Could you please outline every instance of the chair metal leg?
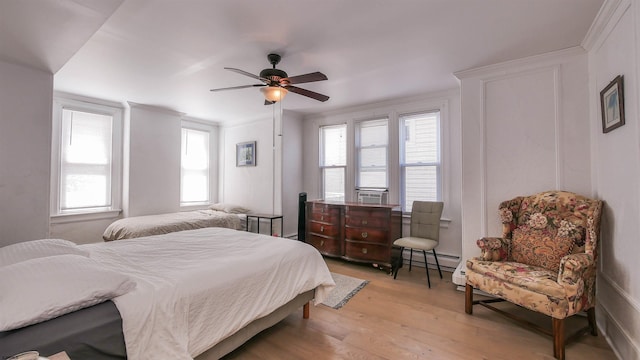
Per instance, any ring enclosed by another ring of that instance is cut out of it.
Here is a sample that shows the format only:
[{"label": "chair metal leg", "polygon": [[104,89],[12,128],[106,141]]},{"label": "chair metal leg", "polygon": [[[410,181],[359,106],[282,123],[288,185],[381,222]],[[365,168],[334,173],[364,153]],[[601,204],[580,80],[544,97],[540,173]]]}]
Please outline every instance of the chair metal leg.
[{"label": "chair metal leg", "polygon": [[422,250],[425,262],[425,268],[427,276],[428,284],[429,289],[430,287],[430,278],[428,269],[428,265],[426,255],[426,251]]},{"label": "chair metal leg", "polygon": [[410,258],[409,267],[409,271],[411,271],[412,265],[412,256],[413,250],[414,249],[410,248]]},{"label": "chair metal leg", "polygon": [[440,266],[439,265],[439,264],[435,250],[436,249],[432,249],[436,263],[438,271],[439,271],[439,274],[441,279],[443,278]]},{"label": "chair metal leg", "polygon": [[404,247],[401,247],[400,252],[400,258],[399,260],[400,264],[396,264],[396,266],[394,270],[394,280],[396,279],[400,266],[398,266],[402,263],[403,259],[403,255]]}]

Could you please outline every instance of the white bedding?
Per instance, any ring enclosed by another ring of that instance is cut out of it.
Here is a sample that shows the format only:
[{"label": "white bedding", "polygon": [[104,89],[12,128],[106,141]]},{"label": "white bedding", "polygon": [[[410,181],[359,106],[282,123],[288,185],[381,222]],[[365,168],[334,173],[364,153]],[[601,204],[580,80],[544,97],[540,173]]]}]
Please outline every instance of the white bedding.
[{"label": "white bedding", "polygon": [[112,268],[128,274],[137,282],[136,288],[128,293],[113,299],[123,318],[123,327],[129,359],[191,359],[234,333],[253,320],[265,316],[303,292],[316,288],[315,303],[320,304],[335,285],[326,264],[317,250],[309,245],[293,240],[221,228],[207,228],[121,241],[80,246],[89,252],[91,257]]},{"label": "white bedding", "polygon": [[155,235],[165,234],[173,232],[203,228],[208,227],[223,227],[233,229],[241,229],[243,224],[241,220],[245,219],[245,215],[207,209],[208,210],[198,210],[152,215],[130,217],[117,220],[110,224],[105,230],[103,234],[103,240],[109,241],[134,238]]}]

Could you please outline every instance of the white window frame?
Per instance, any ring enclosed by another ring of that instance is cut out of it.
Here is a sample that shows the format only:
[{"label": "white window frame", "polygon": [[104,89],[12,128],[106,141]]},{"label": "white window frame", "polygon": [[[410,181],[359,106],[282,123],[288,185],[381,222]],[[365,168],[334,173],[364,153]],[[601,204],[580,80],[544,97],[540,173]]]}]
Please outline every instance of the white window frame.
[{"label": "white window frame", "polygon": [[[348,129],[347,124],[337,124],[333,125],[324,125],[319,127],[318,135],[319,137],[319,162],[320,194],[324,199],[325,192],[324,175],[326,169],[342,169],[343,173],[344,183],[343,194],[345,202],[347,199],[347,167],[349,162],[348,157],[349,142],[348,141]],[[326,165],[324,159],[324,148],[323,129],[327,128],[345,128],[346,144],[345,151],[347,152],[345,155],[345,165]]]},{"label": "white window frame", "polygon": [[[214,202],[214,176],[216,175],[214,172],[214,167],[216,163],[214,158],[215,154],[214,150],[216,141],[214,137],[216,134],[214,126],[201,123],[193,120],[183,119],[181,123],[181,134],[183,129],[186,129],[207,132],[209,135],[209,154],[208,158],[209,160],[208,189],[209,187],[208,201],[204,202],[192,202],[186,203],[182,202],[182,168],[181,166],[180,185],[180,205],[181,209],[185,210],[199,208],[204,208]],[[182,150],[182,143],[181,148]]]},{"label": "white window frame", "polygon": [[[116,217],[121,211],[122,195],[122,161],[123,127],[123,109],[121,104],[67,94],[56,93],[53,100],[52,133],[51,189],[50,213],[51,223],[59,223]],[[62,150],[62,113],[64,109],[112,116],[112,143],[111,166],[111,206],[102,208],[67,210],[61,210],[60,201],[61,168]]]},{"label": "white window frame", "polygon": [[[443,134],[443,128],[442,123],[443,113],[442,109],[436,109],[407,113],[399,114],[398,118],[399,130],[399,154],[400,176],[400,202],[403,213],[409,213],[405,206],[406,200],[405,179],[407,167],[436,166],[436,193],[437,201],[443,201],[443,172],[442,168],[443,158],[443,146],[442,142]],[[406,117],[423,114],[429,114],[431,113],[438,113],[437,131],[438,151],[437,161],[433,162],[428,162],[406,163],[405,158],[406,127],[403,120]]]},{"label": "white window frame", "polygon": [[[356,124],[355,146],[356,160],[356,190],[363,189],[372,189],[389,190],[389,132],[390,122],[388,117],[378,118],[358,121]],[[386,122],[387,128],[387,142],[383,145],[375,145],[367,146],[366,149],[384,148],[386,161],[385,176],[385,185],[381,187],[362,187],[360,184],[360,176],[362,171],[361,160],[361,151],[363,148],[360,141],[362,125],[371,122],[382,122],[382,121]]]}]

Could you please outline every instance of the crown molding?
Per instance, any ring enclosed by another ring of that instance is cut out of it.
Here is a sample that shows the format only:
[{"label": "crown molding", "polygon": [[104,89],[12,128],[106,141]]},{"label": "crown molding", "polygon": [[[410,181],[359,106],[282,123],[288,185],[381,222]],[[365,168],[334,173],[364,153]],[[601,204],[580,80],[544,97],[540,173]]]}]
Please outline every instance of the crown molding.
[{"label": "crown molding", "polygon": [[600,9],[581,44],[583,48],[589,51],[595,48],[599,41],[603,37],[602,35],[609,32],[606,29],[611,22],[617,22],[624,12],[631,4],[631,0],[606,0]]},{"label": "crown molding", "polygon": [[507,74],[512,71],[520,71],[534,68],[538,68],[557,64],[563,60],[586,54],[585,48],[579,46],[573,47],[519,59],[499,63],[472,69],[455,72],[454,76],[461,80],[468,78],[481,78],[491,76],[498,74]]}]

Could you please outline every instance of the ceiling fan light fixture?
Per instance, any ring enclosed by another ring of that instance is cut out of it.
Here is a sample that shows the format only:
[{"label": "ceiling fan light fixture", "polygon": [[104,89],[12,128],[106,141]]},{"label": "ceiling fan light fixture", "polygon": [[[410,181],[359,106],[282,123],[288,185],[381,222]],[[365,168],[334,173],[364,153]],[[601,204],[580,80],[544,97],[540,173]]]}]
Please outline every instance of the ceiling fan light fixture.
[{"label": "ceiling fan light fixture", "polygon": [[272,102],[276,102],[281,101],[285,97],[288,92],[288,90],[282,87],[276,86],[265,86],[267,87],[262,87],[260,90],[263,94],[266,100]]}]

